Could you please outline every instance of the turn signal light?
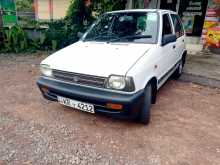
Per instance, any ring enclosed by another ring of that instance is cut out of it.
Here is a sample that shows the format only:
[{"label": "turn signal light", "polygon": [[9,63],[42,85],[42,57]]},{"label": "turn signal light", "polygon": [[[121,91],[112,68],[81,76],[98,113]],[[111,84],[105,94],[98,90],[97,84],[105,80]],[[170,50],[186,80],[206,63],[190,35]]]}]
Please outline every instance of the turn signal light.
[{"label": "turn signal light", "polygon": [[41,88],[41,89],[44,93],[48,93],[49,92],[48,88],[44,87]]},{"label": "turn signal light", "polygon": [[107,108],[117,110],[122,110],[123,109],[123,105],[119,104],[117,104],[107,103]]}]

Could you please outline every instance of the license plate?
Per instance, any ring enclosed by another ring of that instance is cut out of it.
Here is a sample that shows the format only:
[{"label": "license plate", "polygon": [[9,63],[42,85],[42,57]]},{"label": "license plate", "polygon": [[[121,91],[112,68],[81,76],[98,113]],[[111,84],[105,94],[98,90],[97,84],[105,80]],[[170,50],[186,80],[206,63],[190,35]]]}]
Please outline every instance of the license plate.
[{"label": "license plate", "polygon": [[94,105],[78,101],[67,98],[65,98],[60,96],[56,97],[58,98],[58,102],[63,105],[74,108],[75,109],[80,110],[85,112],[94,113],[95,113],[94,106]]}]

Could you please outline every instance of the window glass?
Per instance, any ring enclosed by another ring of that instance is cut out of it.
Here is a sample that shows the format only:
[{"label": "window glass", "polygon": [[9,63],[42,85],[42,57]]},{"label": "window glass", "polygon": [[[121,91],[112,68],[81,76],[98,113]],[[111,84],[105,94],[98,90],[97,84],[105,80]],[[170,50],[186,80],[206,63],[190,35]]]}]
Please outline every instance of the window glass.
[{"label": "window glass", "polygon": [[184,35],[184,33],[182,25],[178,16],[173,14],[171,16],[174,26],[175,30],[175,33],[178,39],[180,37],[183,35]]},{"label": "window glass", "polygon": [[91,29],[93,30],[89,31],[91,32],[87,34],[87,38],[92,38],[96,37],[97,33],[101,34],[103,35],[108,33],[109,29],[111,26],[113,20],[113,16],[104,15],[101,20],[100,18],[95,24],[94,23],[92,27],[96,27]]},{"label": "window glass", "polygon": [[123,13],[117,12],[119,13],[114,13],[104,14],[90,29],[84,39],[84,41],[91,41],[112,42],[126,42],[147,43],[152,43],[152,44],[157,42],[158,34],[158,30],[159,18],[157,13],[155,12],[129,12]]},{"label": "window glass", "polygon": [[162,34],[163,36],[168,34],[172,34],[172,27],[170,22],[169,15],[168,14],[164,14],[163,17],[163,29]]}]

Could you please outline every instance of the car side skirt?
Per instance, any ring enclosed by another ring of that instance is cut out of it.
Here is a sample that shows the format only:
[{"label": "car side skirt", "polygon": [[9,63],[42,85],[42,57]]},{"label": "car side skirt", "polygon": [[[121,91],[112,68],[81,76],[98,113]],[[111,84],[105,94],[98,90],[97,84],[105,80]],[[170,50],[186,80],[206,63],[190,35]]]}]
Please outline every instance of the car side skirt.
[{"label": "car side skirt", "polygon": [[162,87],[163,85],[170,77],[175,71],[178,67],[180,63],[181,60],[179,60],[168,72],[164,74],[165,75],[161,77],[158,81],[158,89]]}]

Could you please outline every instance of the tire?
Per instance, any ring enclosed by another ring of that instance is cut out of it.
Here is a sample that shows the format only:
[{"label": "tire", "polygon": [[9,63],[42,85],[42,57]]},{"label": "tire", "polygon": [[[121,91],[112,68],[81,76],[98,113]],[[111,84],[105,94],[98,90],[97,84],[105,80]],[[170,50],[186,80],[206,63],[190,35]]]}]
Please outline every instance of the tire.
[{"label": "tire", "polygon": [[183,68],[184,64],[183,63],[183,59],[181,59],[181,60],[178,67],[175,71],[172,77],[176,80],[178,80],[181,76],[183,72]]},{"label": "tire", "polygon": [[150,120],[150,112],[152,100],[152,85],[150,84],[148,84],[145,89],[144,100],[143,99],[143,104],[140,110],[138,121],[141,123],[146,125],[149,124]]}]

